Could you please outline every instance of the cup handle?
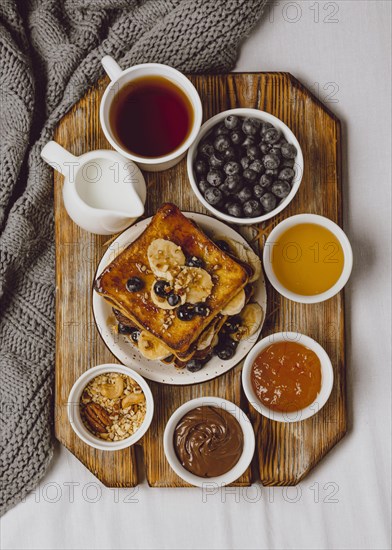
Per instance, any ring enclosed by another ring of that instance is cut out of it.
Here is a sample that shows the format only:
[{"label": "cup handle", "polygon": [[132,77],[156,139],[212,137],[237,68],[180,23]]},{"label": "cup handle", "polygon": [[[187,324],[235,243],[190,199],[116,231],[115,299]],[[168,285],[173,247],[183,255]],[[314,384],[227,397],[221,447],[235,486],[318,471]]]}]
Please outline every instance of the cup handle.
[{"label": "cup handle", "polygon": [[102,58],[101,62],[105,71],[111,80],[111,81],[115,81],[122,73],[123,72],[121,68],[118,64],[111,56],[107,55]]},{"label": "cup handle", "polygon": [[41,158],[53,168],[58,171],[64,176],[68,175],[70,171],[70,166],[78,163],[78,157],[76,157],[55,141],[49,141],[43,148],[41,152]]}]

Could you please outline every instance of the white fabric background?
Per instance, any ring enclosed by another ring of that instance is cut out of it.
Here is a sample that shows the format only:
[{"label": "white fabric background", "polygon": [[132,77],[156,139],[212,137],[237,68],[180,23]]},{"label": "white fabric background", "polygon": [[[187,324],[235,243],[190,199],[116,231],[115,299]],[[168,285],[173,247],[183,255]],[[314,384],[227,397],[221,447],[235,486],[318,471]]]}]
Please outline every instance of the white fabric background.
[{"label": "white fabric background", "polygon": [[[38,489],[1,519],[1,549],[168,548],[282,548],[382,549],[390,547],[390,446],[391,426],[390,327],[391,145],[391,2],[385,1],[291,2],[280,0],[244,44],[236,71],[289,71],[320,96],[342,120],[344,132],[344,155],[345,228],[353,245],[355,257],[354,271],[346,291],[350,432],[297,489],[237,489],[209,496],[205,500],[198,489],[150,489],[144,482],[138,489],[117,491],[106,489],[64,448],[58,448],[52,467]],[[69,483],[75,483],[73,494]]]}]

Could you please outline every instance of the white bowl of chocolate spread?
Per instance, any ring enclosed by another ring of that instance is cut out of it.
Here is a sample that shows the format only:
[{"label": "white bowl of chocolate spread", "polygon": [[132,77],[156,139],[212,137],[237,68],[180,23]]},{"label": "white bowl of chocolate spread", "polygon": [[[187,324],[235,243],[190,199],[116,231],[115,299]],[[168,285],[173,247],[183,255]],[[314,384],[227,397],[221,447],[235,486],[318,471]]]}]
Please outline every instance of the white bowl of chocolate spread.
[{"label": "white bowl of chocolate spread", "polygon": [[176,474],[189,484],[203,488],[220,487],[230,484],[240,477],[249,466],[254,455],[255,439],[253,428],[245,412],[233,403],[222,398],[209,396],[190,400],[174,411],[167,424],[164,434],[164,449],[167,460]]}]

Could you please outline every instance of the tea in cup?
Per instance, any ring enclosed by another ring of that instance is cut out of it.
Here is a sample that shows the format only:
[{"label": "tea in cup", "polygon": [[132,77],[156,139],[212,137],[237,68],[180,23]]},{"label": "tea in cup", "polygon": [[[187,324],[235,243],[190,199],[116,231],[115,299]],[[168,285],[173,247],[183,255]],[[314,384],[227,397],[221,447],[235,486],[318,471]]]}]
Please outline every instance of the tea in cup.
[{"label": "tea in cup", "polygon": [[101,62],[112,81],[106,90],[102,99],[100,111],[101,124],[105,135],[112,146],[125,157],[137,162],[140,167],[148,171],[158,171],[167,169],[178,163],[196,138],[202,122],[202,108],[200,98],[192,83],[182,73],[171,67],[160,64],[150,63],[133,66],[123,71],[110,56],[105,56]]}]

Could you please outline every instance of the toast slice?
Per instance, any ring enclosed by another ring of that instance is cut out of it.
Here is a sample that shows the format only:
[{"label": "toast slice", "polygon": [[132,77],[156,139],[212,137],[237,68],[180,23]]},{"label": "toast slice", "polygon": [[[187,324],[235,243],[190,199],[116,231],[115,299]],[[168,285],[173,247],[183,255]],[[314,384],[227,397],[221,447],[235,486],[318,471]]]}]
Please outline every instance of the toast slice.
[{"label": "toast slice", "polygon": [[[177,356],[182,357],[187,356],[189,350],[212,320],[224,307],[249,281],[249,272],[242,265],[212,242],[194,222],[185,217],[175,205],[166,203],[159,209],[143,233],[110,263],[96,279],[94,289],[127,317],[135,321],[138,326],[148,331],[165,345]],[[204,269],[211,276],[212,288],[209,295],[204,300],[209,309],[209,314],[205,316],[195,316],[190,320],[185,321],[178,318],[174,310],[161,309],[151,299],[151,290],[158,277],[152,272],[148,254],[149,246],[159,238],[170,241],[180,248],[186,258],[198,258],[203,261]],[[127,281],[133,277],[137,277],[143,281],[143,289],[131,293],[127,289]]]}]

